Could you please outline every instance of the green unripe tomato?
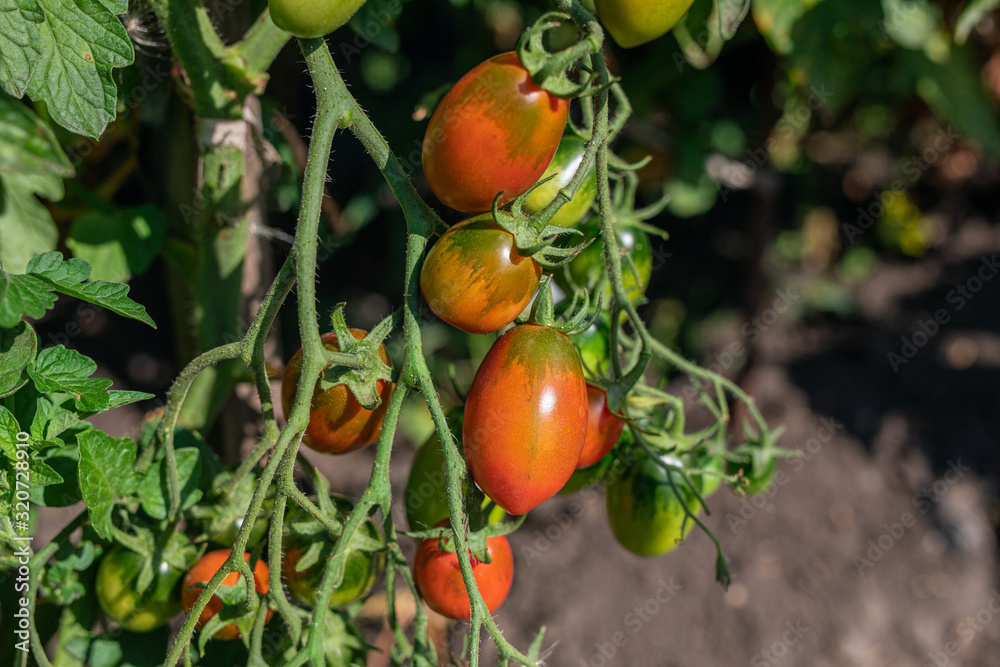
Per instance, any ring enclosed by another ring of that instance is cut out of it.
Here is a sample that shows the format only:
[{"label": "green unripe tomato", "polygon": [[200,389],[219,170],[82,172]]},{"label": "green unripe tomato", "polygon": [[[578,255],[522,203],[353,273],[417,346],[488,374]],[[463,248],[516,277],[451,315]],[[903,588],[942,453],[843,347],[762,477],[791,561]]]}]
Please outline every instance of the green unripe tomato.
[{"label": "green unripe tomato", "polygon": [[620,47],[629,48],[643,44],[658,38],[673,29],[693,4],[693,0],[596,0],[596,9],[600,19]]},{"label": "green unripe tomato", "polygon": [[[186,571],[174,567],[164,561],[153,564],[154,574],[153,581],[141,595],[137,589],[137,583],[144,561],[143,556],[121,545],[116,545],[103,559],[99,565],[96,582],[96,593],[99,604],[107,616],[117,622],[126,630],[139,633],[148,632],[164,625],[182,610],[180,582]],[[187,538],[176,532],[172,538],[187,543]]]},{"label": "green unripe tomato", "polygon": [[694,524],[689,518],[685,523],[686,514],[678,493],[692,513],[701,507],[679,474],[670,473],[673,479],[672,487],[667,471],[640,450],[636,459],[624,473],[608,485],[605,497],[608,521],[615,537],[622,546],[637,555],[649,557],[665,554],[677,546],[687,535]]},{"label": "green unripe tomato", "polygon": [[[631,300],[636,300],[643,296],[649,284],[652,275],[653,263],[651,241],[646,233],[640,230],[624,227],[617,229],[619,249],[622,254],[622,277],[627,296]],[[602,241],[599,237],[600,225],[598,219],[592,218],[578,228],[589,238],[597,239],[584,249],[568,266],[568,272],[573,282],[579,287],[593,287],[605,270]],[[568,290],[569,286],[561,272],[555,272],[556,281],[564,290]],[[604,288],[604,300],[606,304],[611,295],[610,280]],[[625,256],[630,256],[635,268],[634,272]]]},{"label": "green unripe tomato", "polygon": [[312,38],[321,37],[332,32],[347,23],[366,0],[268,0],[270,15],[275,25],[297,37],[304,38]]},{"label": "green unripe tomato", "polygon": [[[556,197],[560,189],[568,185],[582,162],[586,145],[586,141],[571,135],[563,136],[552,162],[544,173],[542,179],[555,175],[552,179],[532,191],[525,200],[526,209],[534,214],[540,211]],[[592,166],[583,182],[570,202],[563,205],[549,223],[572,228],[586,216],[596,197],[597,187],[596,171]]]},{"label": "green unripe tomato", "polygon": [[[413,461],[404,491],[404,504],[408,524],[413,531],[427,530],[434,527],[451,516],[447,496],[446,463],[436,431],[417,451]],[[506,512],[500,506],[494,506],[486,520],[492,524],[499,523],[506,517]],[[448,413],[448,421],[454,431],[461,432],[462,414],[458,410]],[[486,498],[483,504],[484,508],[489,504],[490,500]]]},{"label": "green unripe tomato", "polygon": [[610,343],[610,332],[607,324],[602,319],[598,319],[590,328],[570,338],[579,352],[584,372],[585,378],[589,379],[605,375],[611,367],[611,362],[609,357]]},{"label": "green unripe tomato", "polygon": [[[273,508],[274,498],[266,498],[262,504],[261,512],[255,521],[247,540],[246,549],[252,550],[266,538],[269,526],[269,518]],[[242,525],[243,517],[236,517],[226,525],[224,529],[212,535],[209,540],[214,544],[224,547],[232,547],[235,543],[238,531]]]},{"label": "green unripe tomato", "polygon": [[[282,546],[282,573],[288,589],[297,600],[311,607],[316,605],[316,593],[321,583],[326,562],[332,557],[336,539],[323,536],[322,552],[317,562],[304,570],[297,570],[297,564],[306,550],[314,540],[304,536],[284,535]],[[333,590],[329,602],[331,608],[341,607],[361,598],[371,590],[385,563],[385,553],[365,551],[348,547],[345,554],[343,582]],[[330,497],[336,509],[336,520],[346,522],[355,504],[348,498],[332,493]],[[379,541],[383,539],[377,527],[370,519],[366,519],[358,529],[363,536]],[[296,506],[290,508],[285,520],[285,526],[291,525],[297,515],[305,514]]]}]

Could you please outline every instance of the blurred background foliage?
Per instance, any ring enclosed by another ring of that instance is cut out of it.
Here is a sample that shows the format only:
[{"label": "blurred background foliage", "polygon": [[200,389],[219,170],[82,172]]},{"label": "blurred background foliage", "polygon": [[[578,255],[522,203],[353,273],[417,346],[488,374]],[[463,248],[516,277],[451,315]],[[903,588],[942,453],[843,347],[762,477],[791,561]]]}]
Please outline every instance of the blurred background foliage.
[{"label": "blurred background foliage", "polygon": [[[699,0],[672,35],[627,52],[608,42],[608,54],[636,111],[615,151],[627,159],[653,158],[640,174],[643,204],[670,195],[668,210],[653,222],[671,235],[653,242],[653,275],[645,311],[655,334],[693,358],[704,358],[720,336],[730,335],[762,308],[765,289],[794,289],[789,306],[795,316],[853,317],[859,285],[882,261],[911,262],[936,250],[962,216],[995,209],[1000,135],[996,105],[1000,87],[1000,23],[999,0],[757,0],[730,41],[724,41],[714,0]],[[137,300],[162,311],[163,252],[169,252],[173,229],[164,209],[173,175],[163,173],[168,143],[177,136],[179,94],[165,41],[149,11],[137,3],[123,20],[138,49],[135,66],[119,71],[119,117],[97,142],[70,135],[48,121],[44,106],[0,97],[0,128],[37,132],[40,156],[52,142],[65,148],[68,164],[51,157],[44,174],[5,173],[0,146],[0,258],[8,271],[20,271],[32,254],[56,247],[93,262],[95,279],[132,280]],[[418,151],[426,122],[439,96],[468,69],[497,52],[511,50],[523,28],[548,9],[546,3],[502,0],[370,0],[350,25],[327,38],[344,77],[430,201],[434,199],[422,178]],[[321,313],[346,300],[351,324],[368,327],[399,304],[405,228],[397,204],[358,143],[342,135],[334,142],[319,289]],[[275,148],[264,178],[269,217],[255,228],[280,260],[289,247],[297,210],[301,170],[314,105],[299,51],[290,44],[272,69],[262,98],[263,138]],[[466,386],[489,341],[431,321],[425,335],[438,378],[454,363],[458,386]],[[140,389],[162,392],[173,374],[150,362],[131,364],[126,354],[101,360]],[[170,325],[141,341],[169,369]],[[284,310],[284,359],[298,346],[293,308]],[[207,3],[220,24],[228,24],[227,5]],[[420,420],[406,420],[418,439],[428,426]],[[746,361],[738,359],[722,370],[736,373]],[[753,328],[743,327],[743,342],[753,344]],[[460,214],[437,207],[450,223]],[[244,12],[251,17],[264,3],[256,2]]]}]

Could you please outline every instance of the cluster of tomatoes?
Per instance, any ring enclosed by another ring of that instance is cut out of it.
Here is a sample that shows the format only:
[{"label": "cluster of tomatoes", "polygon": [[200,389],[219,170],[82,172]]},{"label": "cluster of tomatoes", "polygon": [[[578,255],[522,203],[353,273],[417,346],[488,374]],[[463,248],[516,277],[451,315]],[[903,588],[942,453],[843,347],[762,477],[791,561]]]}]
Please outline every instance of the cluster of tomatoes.
[{"label": "cluster of tomatoes", "polygon": [[[156,550],[152,559],[119,543],[100,562],[97,575],[97,600],[107,616],[131,632],[148,632],[164,625],[181,610],[190,613],[204,586],[222,567],[232,553],[229,548],[212,548],[196,560],[197,547],[182,531],[175,531]],[[318,523],[310,525],[307,516],[295,505],[289,505],[285,518],[281,566],[283,578],[291,595],[303,605],[314,607],[324,565],[331,556],[336,543]],[[355,542],[345,551],[343,580],[332,592],[328,603],[331,608],[342,607],[361,598],[370,591],[384,567],[385,557],[379,546],[385,542],[373,521],[367,520],[360,526]],[[241,615],[243,610],[239,591],[245,590],[239,573],[233,571],[223,579],[218,592],[210,600],[199,616],[197,627],[202,628],[226,607],[232,608],[226,615]],[[269,512],[273,501],[269,499],[249,535],[247,547],[254,550],[266,537],[268,519],[263,515]],[[352,500],[336,494],[330,494],[333,519],[341,523],[346,521],[355,506]],[[269,568],[263,559],[257,559],[252,566],[255,591],[263,596],[269,590]],[[222,530],[208,537],[208,542],[215,545],[233,545],[241,519],[236,519]],[[241,634],[236,623],[224,623],[214,631],[213,638],[227,640],[238,638]],[[140,587],[143,570],[152,570],[152,582]],[[299,563],[311,551],[308,567]],[[252,554],[244,553],[244,559],[249,563]],[[275,613],[268,609],[265,622]]]},{"label": "cluster of tomatoes", "polygon": [[[513,323],[536,295],[542,275],[542,265],[517,249],[514,236],[496,223],[490,210],[522,196],[528,212],[538,213],[569,183],[584,157],[585,141],[565,133],[570,102],[536,86],[515,53],[506,53],[487,60],[464,76],[443,98],[426,129],[422,161],[428,183],[442,203],[473,215],[448,229],[427,254],[420,276],[421,293],[436,315],[465,333],[493,333]],[[489,523],[500,523],[506,514],[522,515],[556,494],[581,490],[607,474],[626,422],[609,409],[607,396],[593,372],[606,366],[609,344],[606,328],[596,326],[572,340],[555,327],[529,322],[511,327],[496,340],[477,372],[462,412],[448,416],[453,426],[459,425],[468,471],[484,493]],[[209,550],[189,568],[197,547],[179,530],[158,551],[158,563],[120,544],[111,549],[98,568],[97,597],[104,612],[128,631],[147,632],[165,624],[183,608],[189,614],[203,587],[230,557],[230,549]],[[631,447],[625,472],[610,476],[606,498],[609,522],[618,541],[632,552],[649,557],[667,552],[683,539],[691,526],[686,508],[697,508],[697,498],[681,478],[640,448]],[[376,442],[394,386],[390,381],[377,381],[380,406],[371,411],[361,406],[345,384],[314,392],[303,442],[320,453],[343,454]],[[311,523],[294,504],[287,512],[283,539],[282,575],[292,595],[302,604],[314,607],[322,573],[336,542],[317,522]],[[455,619],[470,619],[470,602],[449,537],[421,540],[414,561],[414,579],[423,598],[437,612]],[[694,1],[596,0],[597,14],[622,47],[638,46],[668,32]],[[405,492],[407,518],[414,531],[447,525],[450,514],[446,498],[445,459],[436,435],[417,452]],[[367,519],[346,551],[343,580],[326,603],[332,608],[346,605],[367,595],[384,567],[383,537],[373,522]],[[343,25],[364,1],[320,4],[269,0],[271,16],[277,25],[299,37],[319,37]],[[473,575],[490,612],[504,602],[513,580],[513,556],[506,536],[486,538],[486,561],[472,557]],[[642,298],[652,271],[651,241],[641,230],[619,228],[618,244],[629,258],[624,284],[628,298]],[[576,228],[590,241],[599,234],[599,221],[588,217],[598,187],[592,169],[572,200],[560,208],[549,224]],[[600,243],[587,246],[554,279],[564,288],[593,285],[603,269]],[[233,571],[224,580],[197,620],[200,629],[237,597],[241,575]],[[301,374],[301,349],[287,364],[280,393],[287,414]],[[690,466],[724,472],[720,454],[704,447],[684,454]],[[350,499],[331,493],[328,505],[342,524],[354,508]],[[256,593],[268,593],[268,565],[258,558],[252,568]],[[773,465],[750,476],[750,493],[764,489],[775,469]],[[264,540],[268,519],[260,517],[246,544],[252,550]],[[700,476],[697,491],[703,499],[719,487],[719,476]],[[216,624],[214,639],[232,639],[241,635],[236,623]],[[238,522],[212,537],[217,544],[233,544]],[[321,337],[326,350],[341,351],[335,333]],[[377,352],[383,364],[392,365],[384,346]],[[360,341],[368,332],[352,328],[350,334]]]}]

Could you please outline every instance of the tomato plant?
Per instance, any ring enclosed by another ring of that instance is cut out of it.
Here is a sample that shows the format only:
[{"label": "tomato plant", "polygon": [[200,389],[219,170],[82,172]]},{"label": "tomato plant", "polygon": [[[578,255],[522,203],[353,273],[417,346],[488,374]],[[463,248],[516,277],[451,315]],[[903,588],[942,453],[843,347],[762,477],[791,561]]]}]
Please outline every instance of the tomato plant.
[{"label": "tomato plant", "polygon": [[[608,521],[614,535],[620,544],[637,555],[650,557],[664,554],[672,550],[686,537],[694,523],[686,514],[682,500],[693,513],[700,509],[695,497],[680,476],[666,470],[656,461],[641,451],[635,451],[635,459],[622,475],[608,485],[605,496]],[[667,457],[670,463],[680,461]]]},{"label": "tomato plant", "polygon": [[[430,608],[447,617],[459,620],[469,620],[471,616],[471,605],[459,567],[457,554],[441,550],[442,539],[428,538],[420,541],[414,561],[413,572],[417,587],[421,595]],[[491,613],[501,606],[507,597],[513,581],[513,554],[506,536],[496,536],[485,539],[490,562],[484,562],[472,557],[472,569],[474,578],[485,603]],[[444,538],[446,545],[450,538]]]},{"label": "tomato plant", "polygon": [[297,37],[306,38],[321,37],[344,25],[359,8],[364,4],[365,0],[333,0],[324,2],[319,0],[268,0],[269,14],[275,25]]},{"label": "tomato plant", "polygon": [[[229,558],[231,551],[226,548],[207,552],[184,576],[182,583],[182,601],[185,612],[190,613],[203,588],[195,584],[209,581]],[[262,595],[268,593],[269,583],[269,568],[263,560],[257,560],[253,567],[254,587],[257,593]],[[213,595],[198,617],[197,626],[200,630],[213,617],[223,609],[224,603],[217,595]],[[239,630],[235,623],[226,624],[214,634],[213,639],[232,640],[240,636]],[[240,580],[242,576],[233,571],[224,578],[220,587],[234,588],[243,585]],[[274,610],[266,611],[266,623],[273,616]],[[247,552],[244,557],[248,563],[251,558]]]},{"label": "tomato plant", "polygon": [[433,245],[424,262],[420,275],[421,292],[431,309],[446,322],[468,333],[487,333],[495,331],[512,322],[525,308],[538,288],[542,268],[532,258],[521,256],[514,246],[514,237],[495,223],[489,214],[467,219],[452,227]]},{"label": "tomato plant", "polygon": [[694,0],[595,0],[596,9],[601,20],[617,43],[621,46],[627,48],[638,46],[658,38],[672,29],[688,11]]},{"label": "tomato plant", "polygon": [[[314,390],[310,406],[309,423],[303,436],[303,442],[317,451],[334,454],[341,454],[357,450],[372,444],[378,437],[388,406],[388,400],[393,390],[393,383],[377,380],[377,390],[382,403],[372,411],[362,407],[346,385],[338,385],[323,391],[318,387]],[[302,353],[301,348],[288,362],[282,379],[281,392],[283,406],[287,416],[301,373]],[[328,332],[321,337],[323,346],[329,351],[340,351],[335,332]],[[392,365],[384,346],[380,346],[378,354],[383,363]],[[359,329],[350,329],[351,334],[358,340],[363,339],[367,332]]]},{"label": "tomato plant", "polygon": [[[554,157],[542,175],[542,179],[553,177],[529,193],[525,200],[526,208],[531,212],[537,213],[552,201],[561,189],[568,186],[582,163],[587,142],[577,137],[568,134],[561,141]],[[561,207],[551,220],[550,224],[568,227],[573,227],[587,215],[596,198],[597,187],[596,172],[593,167],[587,171],[586,177],[572,199]]]},{"label": "tomato plant", "polygon": [[[103,611],[123,628],[132,632],[147,632],[164,625],[181,611],[181,590],[179,584],[186,571],[162,558],[149,564],[152,571],[152,581],[143,592],[138,590],[138,582],[143,568],[149,558],[117,544],[101,561],[97,574],[96,585],[97,599]],[[188,542],[182,533],[173,533],[171,549],[181,551]]]},{"label": "tomato plant", "polygon": [[512,329],[496,341],[478,369],[466,402],[463,426],[463,444],[470,473],[485,493],[508,512],[515,515],[524,514],[555,494],[567,481],[576,467],[586,436],[588,413],[586,387],[578,354],[568,337],[552,328],[525,323]]},{"label": "tomato plant", "polygon": [[496,196],[502,191],[501,203],[505,203],[522,194],[538,181],[555,154],[567,122],[569,102],[537,87],[515,53],[503,53],[482,63],[463,76],[442,98],[432,116],[426,131],[422,147],[423,169],[432,190],[441,202],[454,209],[474,213],[489,211]]},{"label": "tomato plant", "polygon": [[[282,573],[289,590],[296,599],[309,606],[315,606],[317,589],[320,585],[325,564],[333,555],[336,543],[324,530],[318,533],[298,533],[289,528],[282,542]],[[329,600],[329,606],[334,608],[346,605],[365,596],[372,588],[384,567],[385,559],[384,552],[375,552],[367,548],[354,548],[348,547],[344,553],[344,572],[342,582],[334,588]],[[336,519],[342,522],[347,520],[355,506],[352,500],[338,494],[330,494]],[[376,544],[384,544],[382,536],[375,524],[369,519],[364,522],[356,535]],[[315,560],[313,565],[299,569],[299,561],[312,549]],[[286,526],[292,526],[305,513],[294,508],[288,515]]]}]

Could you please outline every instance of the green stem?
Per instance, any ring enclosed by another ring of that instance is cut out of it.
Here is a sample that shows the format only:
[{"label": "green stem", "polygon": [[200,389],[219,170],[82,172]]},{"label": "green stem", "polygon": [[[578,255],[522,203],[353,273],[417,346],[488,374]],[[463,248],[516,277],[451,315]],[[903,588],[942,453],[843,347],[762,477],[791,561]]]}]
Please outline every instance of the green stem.
[{"label": "green stem", "polygon": [[290,38],[289,34],[276,26],[270,16],[267,8],[264,10],[239,43],[229,47],[229,51],[244,62],[248,76],[257,77],[265,74],[279,53],[288,42]]}]

